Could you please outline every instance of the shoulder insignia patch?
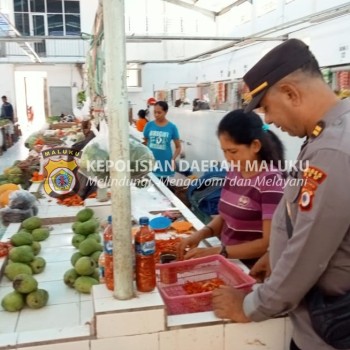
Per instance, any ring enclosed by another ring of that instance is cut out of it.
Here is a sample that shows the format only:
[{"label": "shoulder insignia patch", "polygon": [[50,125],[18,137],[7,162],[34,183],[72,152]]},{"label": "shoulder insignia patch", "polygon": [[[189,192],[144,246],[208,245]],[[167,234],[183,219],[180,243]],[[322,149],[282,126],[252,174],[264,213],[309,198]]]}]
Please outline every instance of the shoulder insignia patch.
[{"label": "shoulder insignia patch", "polygon": [[312,191],[304,187],[302,190],[299,200],[299,206],[302,211],[306,211],[311,209],[312,207],[312,203],[314,195],[314,191]]},{"label": "shoulder insignia patch", "polygon": [[311,209],[315,192],[316,192],[318,185],[322,183],[326,178],[327,174],[318,168],[310,166],[306,169],[303,174],[304,184],[302,188],[301,193],[299,199],[299,207],[301,211],[307,211]]},{"label": "shoulder insignia patch", "polygon": [[327,176],[327,174],[321,170],[315,167],[311,166],[305,170],[303,174],[303,178],[306,180],[311,180],[317,183],[317,184],[321,184],[325,179]]},{"label": "shoulder insignia patch", "polygon": [[312,132],[312,137],[315,138],[319,136],[322,132],[324,130],[325,124],[323,121],[319,121],[314,128]]}]

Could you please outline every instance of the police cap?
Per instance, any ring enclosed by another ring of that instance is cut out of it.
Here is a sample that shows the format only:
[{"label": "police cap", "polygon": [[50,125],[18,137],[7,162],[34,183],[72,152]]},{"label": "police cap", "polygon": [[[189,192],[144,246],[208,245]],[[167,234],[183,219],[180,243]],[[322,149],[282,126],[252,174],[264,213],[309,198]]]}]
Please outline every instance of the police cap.
[{"label": "police cap", "polygon": [[248,102],[250,102],[245,109],[245,112],[249,112],[256,108],[258,108],[262,99],[270,87],[283,78],[301,67],[312,59],[313,55],[306,44],[300,40],[296,39],[290,39],[275,47],[262,58],[244,75],[243,79],[248,86],[250,90]]}]

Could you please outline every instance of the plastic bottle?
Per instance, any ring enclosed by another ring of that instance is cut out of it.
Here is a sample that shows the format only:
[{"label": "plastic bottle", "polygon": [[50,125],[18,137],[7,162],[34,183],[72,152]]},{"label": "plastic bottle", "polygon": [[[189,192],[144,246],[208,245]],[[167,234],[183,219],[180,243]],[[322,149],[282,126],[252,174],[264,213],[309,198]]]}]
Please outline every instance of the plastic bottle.
[{"label": "plastic bottle", "polygon": [[112,221],[112,216],[108,216],[108,223],[105,229],[103,234],[104,250],[104,277],[106,285],[109,290],[114,290],[114,286],[113,265],[113,244]]},{"label": "plastic bottle", "polygon": [[140,227],[139,231],[135,234],[135,249],[136,271],[136,286],[138,291],[143,292],[149,292],[153,290],[156,285],[155,262],[155,235],[153,231],[149,227],[149,219],[146,217],[141,217],[139,220]]},{"label": "plastic bottle", "polygon": [[98,260],[99,275],[99,279],[100,283],[105,283],[105,254],[106,253],[102,252],[101,253]]}]

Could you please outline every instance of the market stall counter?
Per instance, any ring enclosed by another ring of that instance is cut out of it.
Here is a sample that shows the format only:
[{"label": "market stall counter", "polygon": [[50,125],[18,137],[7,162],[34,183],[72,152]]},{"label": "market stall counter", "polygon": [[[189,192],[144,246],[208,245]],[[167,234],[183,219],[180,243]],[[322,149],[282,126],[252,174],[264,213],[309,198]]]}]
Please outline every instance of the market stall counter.
[{"label": "market stall counter", "polygon": [[[39,285],[50,292],[49,304],[38,311],[26,308],[19,312],[10,313],[0,309],[0,349],[55,350],[83,350],[136,349],[198,349],[246,350],[267,349],[277,350],[289,348],[291,327],[288,318],[280,318],[261,323],[236,324],[216,318],[213,312],[209,311],[189,314],[168,315],[164,302],[158,290],[148,293],[136,293],[135,298],[125,301],[116,300],[104,284],[93,286],[91,295],[78,293],[73,289],[68,288],[63,282],[63,274],[70,265],[70,260],[73,250],[71,243],[72,232],[71,228],[75,215],[82,207],[66,207],[57,205],[55,201],[44,195],[40,200],[39,216],[50,221],[50,216],[55,212],[55,217],[51,223],[53,230],[48,240],[43,243],[42,255],[47,259],[46,271],[38,276]],[[203,225],[185,205],[160,181],[152,175],[149,175],[150,185],[144,188],[132,188],[132,214],[134,218],[144,215],[155,217],[166,210],[179,211],[183,218],[192,224],[194,229],[200,229]],[[106,218],[110,206],[109,202],[99,203],[95,200],[88,200],[86,206],[92,207],[102,218]],[[2,276],[0,287],[0,298],[10,290],[12,283]],[[6,231],[3,242],[18,231],[20,224],[11,224]],[[3,273],[5,260],[3,257],[0,261],[0,269]],[[40,190],[40,185],[36,184],[32,189]]]}]

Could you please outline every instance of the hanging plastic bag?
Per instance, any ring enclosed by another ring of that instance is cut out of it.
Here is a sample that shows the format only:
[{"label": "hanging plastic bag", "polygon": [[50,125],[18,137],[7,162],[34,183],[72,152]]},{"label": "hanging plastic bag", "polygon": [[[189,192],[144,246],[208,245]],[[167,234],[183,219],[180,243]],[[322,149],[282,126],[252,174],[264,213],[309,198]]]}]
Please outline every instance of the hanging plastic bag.
[{"label": "hanging plastic bag", "polygon": [[[102,180],[107,181],[109,178],[109,165],[113,166],[113,163],[109,162],[109,132],[107,124],[104,120],[100,122],[100,130],[98,131],[93,125],[91,129],[97,137],[93,139],[83,148],[80,163],[80,171],[86,176],[96,180]],[[129,169],[131,178],[134,179],[141,177],[152,171],[155,163],[153,155],[149,148],[138,142],[130,138],[129,140],[130,152],[129,158],[130,160],[130,166],[126,169]]]},{"label": "hanging plastic bag", "polygon": [[130,149],[130,175],[132,179],[136,179],[146,175],[153,170],[155,163],[154,157],[152,153],[149,148],[142,144],[134,140],[130,139],[129,141]]},{"label": "hanging plastic bag", "polygon": [[109,171],[108,167],[109,163],[109,133],[107,124],[105,120],[100,121],[100,130],[98,131],[94,125],[91,126],[91,130],[95,134],[95,138],[94,138],[83,148],[81,157],[80,162],[80,171],[86,176],[91,178],[95,178],[105,180],[109,179]]}]

